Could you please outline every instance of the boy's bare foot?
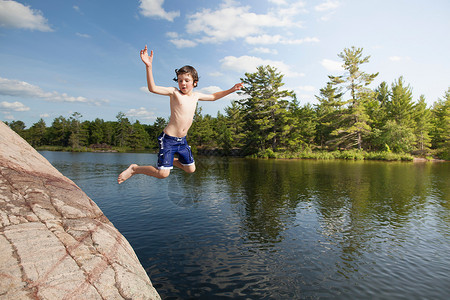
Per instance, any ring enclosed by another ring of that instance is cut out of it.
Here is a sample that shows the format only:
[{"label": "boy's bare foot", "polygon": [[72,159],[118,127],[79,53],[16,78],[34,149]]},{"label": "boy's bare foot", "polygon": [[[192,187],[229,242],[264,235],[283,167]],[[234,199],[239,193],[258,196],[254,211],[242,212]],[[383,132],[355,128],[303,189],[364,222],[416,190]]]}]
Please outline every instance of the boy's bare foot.
[{"label": "boy's bare foot", "polygon": [[122,183],[134,175],[134,168],[138,166],[137,164],[131,164],[128,168],[119,175],[118,180],[118,184],[120,184]]}]

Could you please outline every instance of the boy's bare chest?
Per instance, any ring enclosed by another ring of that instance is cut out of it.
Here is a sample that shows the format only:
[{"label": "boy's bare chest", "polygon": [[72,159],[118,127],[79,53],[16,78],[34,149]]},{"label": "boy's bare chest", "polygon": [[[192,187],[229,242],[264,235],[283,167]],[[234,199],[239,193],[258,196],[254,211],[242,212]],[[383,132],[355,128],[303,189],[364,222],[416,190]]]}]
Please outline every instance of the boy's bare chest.
[{"label": "boy's bare chest", "polygon": [[190,96],[177,95],[171,98],[171,108],[178,111],[185,111],[189,112],[193,110],[195,110],[196,105],[198,100],[194,97]]}]

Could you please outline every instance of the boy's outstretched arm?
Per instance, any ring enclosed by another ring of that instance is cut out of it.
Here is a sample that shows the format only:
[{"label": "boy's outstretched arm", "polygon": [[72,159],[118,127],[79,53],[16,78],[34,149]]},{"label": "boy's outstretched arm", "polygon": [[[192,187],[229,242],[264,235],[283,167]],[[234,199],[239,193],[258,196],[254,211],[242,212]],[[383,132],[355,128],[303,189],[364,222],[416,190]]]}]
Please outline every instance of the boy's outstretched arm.
[{"label": "boy's outstretched arm", "polygon": [[224,97],[234,92],[239,90],[243,87],[243,83],[237,83],[231,88],[227,90],[221,91],[211,94],[202,94],[199,96],[199,100],[202,101],[214,101]]},{"label": "boy's outstretched arm", "polygon": [[144,63],[146,65],[147,79],[148,88],[150,92],[162,95],[168,95],[172,94],[175,89],[176,88],[170,87],[165,87],[157,86],[154,81],[152,70],[153,56],[153,51],[150,52],[150,57],[148,54],[147,44],[144,49],[140,51],[140,55],[141,59]]}]

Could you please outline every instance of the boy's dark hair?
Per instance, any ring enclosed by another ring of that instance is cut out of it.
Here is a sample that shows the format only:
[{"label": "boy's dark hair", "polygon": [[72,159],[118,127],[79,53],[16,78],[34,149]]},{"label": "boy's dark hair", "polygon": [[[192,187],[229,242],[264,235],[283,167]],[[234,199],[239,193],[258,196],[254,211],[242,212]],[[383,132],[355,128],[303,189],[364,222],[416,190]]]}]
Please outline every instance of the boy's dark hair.
[{"label": "boy's dark hair", "polygon": [[196,87],[198,82],[199,78],[198,74],[195,68],[191,66],[187,65],[179,69],[175,69],[176,76],[173,80],[177,82],[178,82],[178,76],[182,74],[189,74],[191,75],[193,79],[194,87]]}]

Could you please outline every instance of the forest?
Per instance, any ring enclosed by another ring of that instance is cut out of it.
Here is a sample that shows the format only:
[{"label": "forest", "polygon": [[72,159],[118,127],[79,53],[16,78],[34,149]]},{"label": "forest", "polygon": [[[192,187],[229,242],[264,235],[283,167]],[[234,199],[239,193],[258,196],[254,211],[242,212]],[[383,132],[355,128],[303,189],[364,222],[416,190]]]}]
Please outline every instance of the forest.
[{"label": "forest", "polygon": [[[316,158],[327,159],[334,158],[359,159],[411,160],[414,156],[450,160],[450,88],[428,108],[424,96],[413,99],[411,86],[400,77],[391,83],[383,82],[373,90],[368,87],[379,74],[368,74],[361,69],[362,65],[369,62],[370,56],[363,56],[363,48],[347,48],[338,55],[342,60],[345,71],[342,76],[328,76],[329,80],[316,96],[317,104],[306,104],[301,106],[294,92],[282,88],[284,75],[271,65],[259,66],[254,73],[246,73],[241,81],[245,84],[240,92],[242,99],[231,103],[223,113],[218,112],[217,116],[204,115],[198,107],[187,139],[194,151],[204,154],[234,155],[273,158]],[[111,150],[120,151],[157,150],[157,138],[168,122],[166,118],[158,117],[153,124],[141,124],[138,120],[132,124],[123,112],[118,113],[115,121],[105,121],[98,118],[92,121],[82,120],[82,114],[75,112],[71,116],[55,118],[49,127],[42,118],[27,129],[22,121],[6,122],[10,127],[29,142],[34,148],[73,151]]]}]

